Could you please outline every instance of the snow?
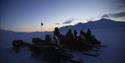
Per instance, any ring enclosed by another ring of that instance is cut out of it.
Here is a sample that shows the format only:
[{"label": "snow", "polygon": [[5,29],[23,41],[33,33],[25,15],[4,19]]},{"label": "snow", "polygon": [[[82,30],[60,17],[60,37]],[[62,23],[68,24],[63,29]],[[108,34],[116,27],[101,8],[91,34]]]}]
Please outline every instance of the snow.
[{"label": "snow", "polygon": [[41,32],[43,33],[39,32],[33,32],[29,33],[23,32],[1,32],[0,30],[0,49],[5,49],[11,47],[11,44],[13,40],[18,40],[16,39],[25,40],[23,41],[31,43],[33,37],[34,38],[40,38],[44,39],[44,37],[46,34],[50,34],[53,35],[49,32]]},{"label": "snow", "polygon": [[0,63],[39,63],[41,62],[31,57],[30,54],[27,49],[24,49],[20,52],[22,53],[17,54],[10,48],[7,49],[2,51],[1,50],[1,54],[2,58]]},{"label": "snow", "polygon": [[[93,29],[92,32],[94,36],[102,42],[102,44],[108,45],[106,46],[108,47],[103,47],[99,53],[100,53],[100,56],[96,57],[89,56],[81,54],[82,53],[76,52],[72,53],[75,58],[72,59],[83,61],[85,63],[125,63],[125,57],[124,55],[125,51],[124,46],[125,48],[124,44],[125,46],[125,29],[115,30],[117,29]],[[0,63],[45,63],[42,59],[38,60],[40,59],[36,59],[30,56],[30,51],[29,53],[28,49],[24,49],[26,48],[22,49],[22,51],[18,54],[16,54],[12,49],[10,45],[8,49],[8,45],[6,49],[6,45],[4,48],[3,46],[7,44],[8,43],[7,41],[5,42],[0,41],[2,42],[2,47],[0,50]],[[31,36],[30,39],[28,37],[27,41],[28,39],[30,42],[31,38]],[[10,41],[12,40],[10,39],[7,40]],[[27,36],[25,35],[24,35],[25,37]],[[23,37],[22,35],[21,37]],[[21,39],[24,39],[25,40],[24,38]],[[12,42],[8,42],[10,43]]]}]

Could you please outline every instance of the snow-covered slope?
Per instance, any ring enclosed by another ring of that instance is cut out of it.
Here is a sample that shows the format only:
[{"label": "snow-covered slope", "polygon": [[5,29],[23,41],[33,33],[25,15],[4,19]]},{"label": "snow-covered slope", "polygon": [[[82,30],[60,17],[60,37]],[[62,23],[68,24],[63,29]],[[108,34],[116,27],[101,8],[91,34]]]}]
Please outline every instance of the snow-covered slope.
[{"label": "snow-covered slope", "polygon": [[[74,52],[73,54],[75,58],[73,59],[77,59],[81,61],[84,61],[84,63],[125,63],[125,57],[124,52],[125,54],[125,48],[124,50],[125,46],[124,47],[125,43],[125,23],[121,22],[117,22],[110,20],[106,19],[102,19],[94,22],[83,23],[85,24],[81,23],[77,24],[73,26],[69,26],[63,27],[60,28],[61,32],[63,33],[67,31],[67,29],[71,29],[73,30],[75,29],[79,31],[79,30],[83,29],[87,30],[86,29],[90,28],[90,31],[91,29],[93,35],[103,43],[101,44],[104,44],[108,46],[103,48],[102,48],[100,52],[100,56],[98,57],[94,57],[83,55],[78,52]],[[30,56],[30,52],[26,49],[22,49],[21,53],[17,54],[15,54],[11,48],[11,46],[12,40],[17,39],[21,39],[27,42],[31,42],[32,38],[35,37],[44,38],[44,35],[49,33],[50,34],[52,35],[52,31],[51,33],[49,32],[47,33],[46,31],[45,33],[35,32],[30,33],[20,32],[4,31],[0,30],[0,63],[42,63],[40,62],[44,63],[44,61],[42,60],[36,59]]]},{"label": "snow-covered slope", "polygon": [[[76,53],[74,53],[75,59],[81,60],[85,62],[83,63],[124,63],[125,61],[124,57],[125,58],[124,54],[125,52],[124,46],[125,42],[124,36],[125,38],[125,30],[108,30],[110,29],[106,30],[105,29],[103,30],[92,30],[94,36],[95,35],[101,42],[102,40],[102,43],[107,45],[107,47],[102,48],[100,52],[100,56],[98,57],[94,57],[83,55],[79,53],[74,52]],[[0,55],[2,59],[1,59],[2,61],[0,63],[41,63],[41,61],[30,56],[30,54],[27,49],[23,49],[21,53],[17,54],[14,53],[11,48],[7,48],[7,49],[0,50]],[[43,60],[42,63],[44,63]]]},{"label": "snow-covered slope", "polygon": [[31,42],[32,40],[32,38],[37,38],[35,37],[42,38],[44,39],[44,36],[47,34],[52,34],[49,32],[41,32],[43,33],[39,32],[29,32],[31,33],[25,32],[17,32],[7,31],[1,30],[0,33],[0,49],[7,48],[9,48],[11,45],[12,41],[16,39],[16,40],[19,39],[23,40],[27,42]]},{"label": "snow-covered slope", "polygon": [[112,20],[103,18],[102,19],[95,21],[90,21],[86,23],[79,23],[73,26],[72,25],[68,26],[61,27],[60,29],[62,32],[66,32],[68,30],[66,29],[78,30],[76,31],[82,30],[91,29],[95,30],[93,29],[125,29],[125,22],[122,22],[118,21],[120,22]]}]

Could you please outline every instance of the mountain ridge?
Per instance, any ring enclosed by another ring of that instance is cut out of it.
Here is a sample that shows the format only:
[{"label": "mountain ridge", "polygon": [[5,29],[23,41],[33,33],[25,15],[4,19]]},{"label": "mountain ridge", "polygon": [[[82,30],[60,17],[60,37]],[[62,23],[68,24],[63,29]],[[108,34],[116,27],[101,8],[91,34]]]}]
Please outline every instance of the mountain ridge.
[{"label": "mountain ridge", "polygon": [[104,18],[102,18],[102,19],[94,21],[89,21],[86,23],[80,23],[82,22],[75,24],[77,25],[71,26],[65,26],[60,28],[60,30],[64,31],[66,29],[81,30],[84,29],[125,29],[125,22],[120,22],[108,19]]}]

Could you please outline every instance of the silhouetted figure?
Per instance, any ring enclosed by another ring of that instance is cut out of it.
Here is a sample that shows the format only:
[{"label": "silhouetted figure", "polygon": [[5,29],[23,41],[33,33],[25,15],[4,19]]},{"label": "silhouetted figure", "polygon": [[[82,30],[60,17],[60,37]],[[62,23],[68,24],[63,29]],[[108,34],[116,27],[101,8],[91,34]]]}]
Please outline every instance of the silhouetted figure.
[{"label": "silhouetted figure", "polygon": [[90,29],[88,29],[87,34],[87,40],[93,44],[100,44],[100,43],[92,34]]},{"label": "silhouetted figure", "polygon": [[84,31],[80,30],[79,40],[81,40],[81,42],[85,42],[86,40],[86,33]]},{"label": "silhouetted figure", "polygon": [[60,37],[60,32],[58,28],[59,27],[55,27],[54,34],[55,36]]},{"label": "silhouetted figure", "polygon": [[45,34],[45,39],[46,45],[52,45],[52,40],[51,36],[47,34],[46,36]]},{"label": "silhouetted figure", "polygon": [[69,40],[73,40],[74,38],[73,34],[70,28],[69,30],[66,34],[67,39]]},{"label": "silhouetted figure", "polygon": [[53,42],[52,40],[53,44],[60,46],[58,47],[62,47],[61,43],[60,42],[61,35],[59,39],[57,36],[53,36]]},{"label": "silhouetted figure", "polygon": [[12,45],[15,52],[18,53],[20,52],[20,48],[22,47],[23,40],[13,40]]},{"label": "silhouetted figure", "polygon": [[88,44],[94,48],[95,48],[99,49],[101,45],[100,43],[101,42],[97,40],[92,34],[90,29],[88,29],[87,32],[86,37],[86,41]]},{"label": "silhouetted figure", "polygon": [[76,41],[78,37],[77,36],[77,32],[78,31],[74,30],[74,37]]},{"label": "silhouetted figure", "polygon": [[92,39],[92,35],[90,29],[88,29],[86,35],[86,39],[87,43],[92,44],[93,40]]},{"label": "silhouetted figure", "polygon": [[91,30],[89,28],[87,31],[87,35],[89,36],[93,35],[91,33]]}]

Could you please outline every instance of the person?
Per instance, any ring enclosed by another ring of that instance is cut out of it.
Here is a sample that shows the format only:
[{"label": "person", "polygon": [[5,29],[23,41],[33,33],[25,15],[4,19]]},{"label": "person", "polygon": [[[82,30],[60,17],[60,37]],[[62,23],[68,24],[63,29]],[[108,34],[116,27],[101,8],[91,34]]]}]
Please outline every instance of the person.
[{"label": "person", "polygon": [[60,32],[57,26],[56,28],[55,26],[54,35],[58,37],[60,36]]},{"label": "person", "polygon": [[74,30],[74,38],[76,41],[78,37],[77,36],[77,32],[78,31]]},{"label": "person", "polygon": [[102,43],[96,39],[97,38],[93,36],[90,29],[89,28],[87,32],[88,40],[89,42],[90,40],[91,44],[100,45]]},{"label": "person", "polygon": [[93,35],[92,34],[90,29],[88,29],[86,34],[89,36]]},{"label": "person", "polygon": [[86,40],[86,35],[84,31],[82,30],[80,30],[79,40],[81,40],[81,42],[85,42]]},{"label": "person", "polygon": [[101,42],[96,39],[97,38],[93,36],[90,29],[88,29],[86,35],[87,36],[86,40],[88,44],[95,48],[100,49]]},{"label": "person", "polygon": [[70,28],[69,30],[66,34],[67,39],[69,40],[73,40],[74,38],[73,34]]},{"label": "person", "polygon": [[48,35],[45,35],[45,39],[46,45],[51,45],[52,44],[52,40],[50,35],[46,34]]},{"label": "person", "polygon": [[62,47],[61,43],[60,45],[60,40],[57,36],[53,36],[53,41],[52,39],[53,44],[58,45],[60,47]]}]

